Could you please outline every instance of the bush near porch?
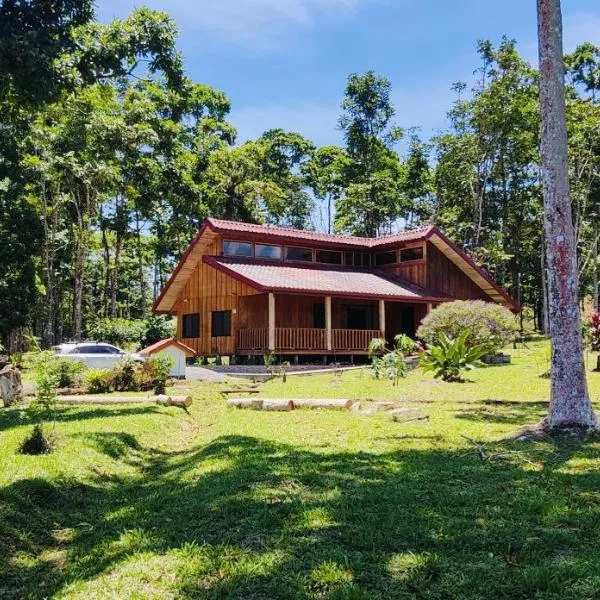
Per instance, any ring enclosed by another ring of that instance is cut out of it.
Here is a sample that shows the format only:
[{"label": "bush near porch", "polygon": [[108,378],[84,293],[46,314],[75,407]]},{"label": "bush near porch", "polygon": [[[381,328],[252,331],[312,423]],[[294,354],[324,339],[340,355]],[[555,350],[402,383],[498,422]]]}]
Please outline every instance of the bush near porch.
[{"label": "bush near porch", "polygon": [[468,330],[467,347],[473,347],[477,346],[485,348],[486,353],[493,354],[512,341],[516,334],[518,329],[515,317],[509,310],[495,303],[480,301],[466,301],[459,300],[441,304],[426,315],[417,331],[417,336],[426,343],[431,345],[438,343],[442,333],[451,338],[456,339],[463,331]]},{"label": "bush near porch", "polygon": [[[348,412],[298,410],[288,413],[228,410],[216,384],[193,384],[194,403],[188,415],[172,408],[128,406],[60,408],[57,423],[58,442],[53,454],[35,457],[16,455],[18,445],[29,425],[21,407],[0,411],[0,595],[4,598],[264,598],[297,599],[496,598],[581,599],[600,595],[600,440],[593,439],[583,446],[574,440],[515,442],[509,440],[523,427],[540,419],[545,412],[550,382],[538,376],[547,368],[547,343],[536,343],[512,352],[512,365],[482,368],[468,374],[472,382],[457,386],[443,384],[415,369],[395,388],[363,371],[295,377],[266,383],[260,396],[382,398],[399,399],[430,414],[429,424],[395,423],[381,415],[358,416]],[[600,374],[589,373],[591,396],[599,410]],[[491,460],[482,460],[462,434],[484,443]]]}]

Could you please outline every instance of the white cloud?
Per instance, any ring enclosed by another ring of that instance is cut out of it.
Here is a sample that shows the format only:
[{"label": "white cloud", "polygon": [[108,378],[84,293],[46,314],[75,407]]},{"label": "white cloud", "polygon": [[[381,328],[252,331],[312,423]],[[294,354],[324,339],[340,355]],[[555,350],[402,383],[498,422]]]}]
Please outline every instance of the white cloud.
[{"label": "white cloud", "polygon": [[[202,32],[215,37],[215,39],[258,51],[272,50],[285,44],[293,33],[300,31],[309,31],[323,18],[338,19],[352,16],[360,5],[378,0],[171,0],[167,3],[160,0],[147,0],[143,3],[157,10],[167,10],[188,33],[192,30],[197,33]],[[124,9],[130,10],[133,3],[126,0],[104,0],[100,2],[100,14],[105,16],[121,15]]]}]

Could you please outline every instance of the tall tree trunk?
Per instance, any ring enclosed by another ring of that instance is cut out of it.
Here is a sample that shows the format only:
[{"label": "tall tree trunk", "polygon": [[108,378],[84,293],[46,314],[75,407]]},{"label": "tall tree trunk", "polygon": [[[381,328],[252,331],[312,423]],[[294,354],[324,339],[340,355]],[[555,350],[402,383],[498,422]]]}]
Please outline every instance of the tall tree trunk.
[{"label": "tall tree trunk", "polygon": [[577,296],[578,284],[577,262],[567,167],[567,139],[565,107],[564,73],[560,0],[537,0],[540,75],[541,145],[541,157],[548,272],[550,330],[552,345],[551,372],[551,398],[546,424],[549,429],[572,427],[590,428],[597,424],[588,394],[583,354],[580,315]]},{"label": "tall tree trunk", "polygon": [[112,319],[117,318],[117,296],[119,272],[119,267],[121,251],[122,250],[123,238],[121,232],[117,229],[114,256],[114,261],[111,272],[111,308],[110,315]]},{"label": "tall tree trunk", "polygon": [[597,265],[598,257],[598,226],[596,223],[594,226],[594,236],[592,252],[593,287],[593,294],[594,310],[596,311],[600,310],[599,304],[598,283],[598,263]]},{"label": "tall tree trunk", "polygon": [[145,318],[146,314],[145,287],[144,269],[141,236],[141,227],[139,211],[136,208],[136,245],[138,265],[138,273],[140,297],[140,302],[141,318]]},{"label": "tall tree trunk", "polygon": [[543,245],[540,254],[541,280],[542,296],[541,301],[542,305],[541,308],[541,329],[543,333],[548,334],[549,332],[548,298],[547,270],[545,258],[545,241],[543,241]]}]

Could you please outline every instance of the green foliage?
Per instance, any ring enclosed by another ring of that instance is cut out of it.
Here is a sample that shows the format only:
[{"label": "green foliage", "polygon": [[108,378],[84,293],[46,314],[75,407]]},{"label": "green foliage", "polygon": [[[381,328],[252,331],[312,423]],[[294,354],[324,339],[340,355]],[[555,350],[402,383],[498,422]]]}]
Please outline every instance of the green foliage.
[{"label": "green foliage", "polygon": [[136,376],[138,370],[138,364],[130,357],[125,357],[124,359],[118,362],[113,371],[113,385],[115,391],[138,391],[138,380]]},{"label": "green foliage", "polygon": [[467,332],[466,344],[467,348],[476,347],[484,348],[486,353],[492,353],[496,352],[512,340],[517,333],[517,325],[514,315],[507,309],[497,304],[480,301],[455,301],[441,304],[430,312],[423,320],[417,331],[417,336],[429,345],[436,345],[443,335],[454,339],[458,338],[463,331]]},{"label": "green foliage", "polygon": [[369,344],[368,350],[371,361],[371,370],[374,378],[378,379],[385,378],[393,381],[393,385],[397,386],[400,378],[405,377],[408,371],[408,366],[406,362],[406,355],[415,350],[415,342],[409,337],[403,334],[397,334],[394,339],[394,349],[387,348],[387,341],[383,338],[373,338]]},{"label": "green foliage", "polygon": [[87,371],[85,378],[88,393],[107,393],[115,391],[125,392],[146,391],[153,390],[157,394],[163,394],[169,377],[169,373],[173,363],[171,358],[167,356],[156,356],[142,362],[137,362],[128,357],[118,363],[113,370],[98,369]]},{"label": "green foliage", "polygon": [[92,394],[110,393],[114,387],[114,376],[112,371],[104,369],[90,369],[85,374],[84,380],[87,391]]},{"label": "green foliage", "polygon": [[[20,446],[20,451],[24,453],[33,454],[50,451],[52,447],[56,420],[57,396],[56,389],[59,385],[62,369],[55,367],[55,360],[51,352],[42,352],[36,358],[33,364],[33,368],[35,377],[36,393],[35,399],[30,402],[27,411],[31,419],[35,424],[34,428]],[[50,435],[44,429],[44,421],[53,421],[53,429]]]},{"label": "green foliage", "polygon": [[173,359],[168,356],[153,356],[148,359],[146,366],[152,375],[152,380],[154,387],[154,393],[158,395],[160,394],[164,394],[166,389],[166,385],[170,375],[170,370],[174,363]]},{"label": "green foliage", "polygon": [[471,370],[475,368],[477,362],[487,351],[485,347],[477,346],[468,346],[466,342],[470,333],[465,329],[455,338],[448,337],[445,333],[441,332],[435,345],[428,344],[421,357],[421,365],[424,371],[434,373],[434,377],[449,382],[461,381],[461,374],[466,370]]},{"label": "green foliage", "polygon": [[38,422],[32,429],[29,435],[23,440],[19,446],[19,452],[23,454],[32,455],[36,455],[48,453],[52,450],[52,440],[44,434],[43,426]]},{"label": "green foliage", "polygon": [[139,347],[142,342],[146,338],[148,327],[144,320],[131,320],[120,318],[113,319],[109,318],[104,318],[96,321],[88,330],[89,337],[97,341],[108,343],[123,347],[135,346]]},{"label": "green foliage", "polygon": [[164,339],[173,338],[176,333],[176,323],[174,319],[164,316],[158,315],[154,315],[145,320],[145,329],[144,336],[141,342],[142,347],[146,347]]},{"label": "green foliage", "polygon": [[56,383],[56,386],[60,388],[69,387],[82,381],[82,375],[86,369],[85,365],[81,361],[62,358],[53,358],[48,364],[47,368],[51,376]]},{"label": "green foliage", "polygon": [[404,168],[397,153],[393,151],[393,145],[402,138],[404,132],[390,123],[395,112],[391,100],[391,85],[388,80],[370,71],[363,75],[353,74],[349,76],[342,105],[343,112],[339,122],[346,144],[346,153],[350,160],[343,163],[343,178],[345,191],[336,204],[335,230],[366,236],[375,236],[400,217],[407,215],[409,207],[403,190],[405,177]]}]

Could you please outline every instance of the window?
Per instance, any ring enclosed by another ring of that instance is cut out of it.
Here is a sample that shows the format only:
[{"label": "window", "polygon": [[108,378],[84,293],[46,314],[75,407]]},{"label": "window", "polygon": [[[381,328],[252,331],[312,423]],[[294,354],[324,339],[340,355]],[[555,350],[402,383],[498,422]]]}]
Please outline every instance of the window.
[{"label": "window", "polygon": [[370,254],[366,252],[345,252],[345,263],[347,266],[370,267]]},{"label": "window", "polygon": [[326,325],[325,322],[325,307],[324,303],[315,303],[313,306],[313,327],[316,328],[324,329]]},{"label": "window", "polygon": [[402,262],[422,259],[424,255],[423,246],[417,246],[419,247],[405,248],[400,250],[400,261]]},{"label": "window", "polygon": [[342,253],[338,251],[320,250],[316,250],[316,262],[322,263],[333,264],[342,264]]},{"label": "window", "polygon": [[91,344],[89,345],[82,345],[78,346],[71,351],[72,354],[121,354],[120,350],[116,347],[104,344]]},{"label": "window", "polygon": [[200,337],[200,316],[197,312],[192,314],[184,314],[182,322],[182,337],[187,338],[196,338]]},{"label": "window", "polygon": [[230,309],[225,311],[212,311],[212,337],[226,337],[231,335],[231,313]]},{"label": "window", "polygon": [[262,244],[255,244],[255,258],[276,259],[282,259],[282,250],[281,246]]},{"label": "window", "polygon": [[378,266],[392,264],[396,263],[397,259],[396,255],[396,251],[389,251],[385,252],[380,252],[375,254],[375,265]]},{"label": "window", "polygon": [[230,241],[226,240],[223,244],[223,254],[227,256],[248,257],[253,257],[253,247],[251,242]]},{"label": "window", "polygon": [[304,261],[311,262],[312,260],[312,249],[308,248],[296,247],[286,247],[285,252],[285,256],[286,260]]}]

